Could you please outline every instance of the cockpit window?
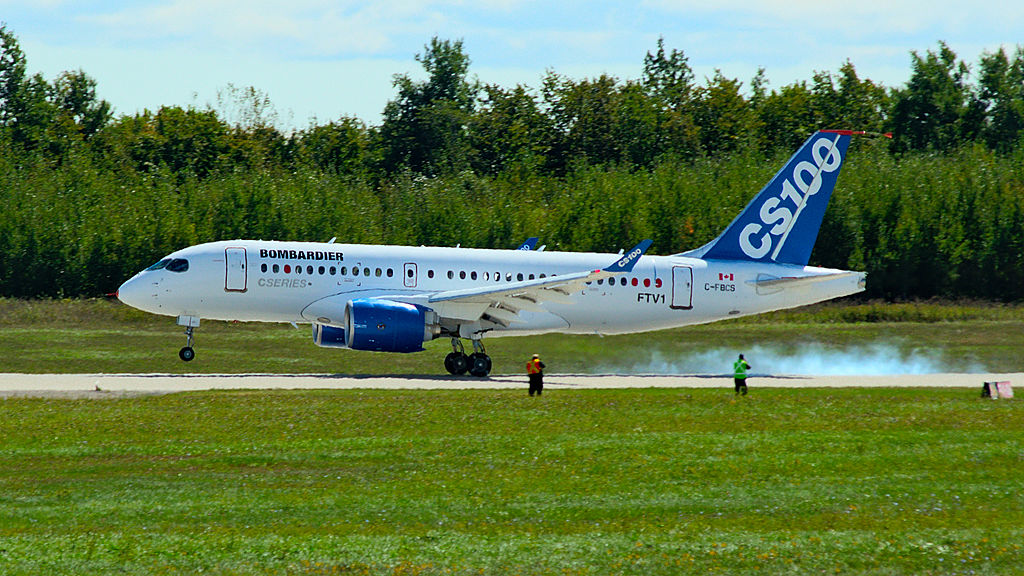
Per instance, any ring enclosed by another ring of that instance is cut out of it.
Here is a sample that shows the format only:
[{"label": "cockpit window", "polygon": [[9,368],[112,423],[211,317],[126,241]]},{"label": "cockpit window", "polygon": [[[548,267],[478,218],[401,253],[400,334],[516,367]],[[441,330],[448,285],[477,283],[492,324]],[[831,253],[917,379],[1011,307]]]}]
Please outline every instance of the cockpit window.
[{"label": "cockpit window", "polygon": [[145,269],[147,271],[153,271],[162,269],[166,267],[173,260],[169,259],[163,259],[158,262]]},{"label": "cockpit window", "polygon": [[166,269],[171,272],[181,273],[187,271],[189,267],[189,262],[185,259],[173,259],[166,265]]}]

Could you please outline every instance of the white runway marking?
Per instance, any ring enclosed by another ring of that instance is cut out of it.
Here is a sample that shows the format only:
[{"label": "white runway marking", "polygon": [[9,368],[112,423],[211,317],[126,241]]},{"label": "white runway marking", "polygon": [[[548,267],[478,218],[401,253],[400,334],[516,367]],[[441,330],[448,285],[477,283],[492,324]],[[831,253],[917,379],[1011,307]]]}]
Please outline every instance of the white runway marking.
[{"label": "white runway marking", "polygon": [[[257,374],[181,375],[159,374],[15,374],[0,374],[0,397],[27,396],[68,397],[101,397],[149,394],[162,394],[188,391],[242,389],[527,389],[526,375],[502,375],[481,379],[462,377],[418,375],[367,376],[331,374]],[[761,388],[841,387],[951,387],[980,388],[985,381],[1009,381],[1014,384],[1024,383],[1024,373],[1006,374],[930,374],[883,376],[752,376],[749,382],[751,393]],[[733,387],[732,377],[724,375],[552,375],[545,375],[545,388],[550,391],[577,389],[636,388],[720,388],[731,392]]]}]

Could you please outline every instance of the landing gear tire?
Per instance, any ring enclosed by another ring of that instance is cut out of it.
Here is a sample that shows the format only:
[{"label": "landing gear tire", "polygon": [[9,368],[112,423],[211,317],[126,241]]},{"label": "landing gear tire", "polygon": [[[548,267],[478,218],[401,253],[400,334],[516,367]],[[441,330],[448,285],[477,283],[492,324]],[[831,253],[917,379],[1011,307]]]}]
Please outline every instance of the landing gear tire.
[{"label": "landing gear tire", "polygon": [[452,352],[447,355],[444,361],[445,368],[451,375],[461,375],[466,373],[469,368],[469,358],[464,353],[458,352]]},{"label": "landing gear tire", "polygon": [[483,353],[474,353],[469,356],[469,373],[475,377],[486,377],[489,373],[492,367],[492,362],[489,356]]},{"label": "landing gear tire", "polygon": [[[194,330],[195,326],[189,324],[186,328],[185,333],[187,338],[185,347],[181,348],[179,352],[179,358],[183,361],[188,362],[194,359],[195,355],[195,352],[192,346],[194,339]],[[198,325],[198,318],[196,321],[196,325]]]}]

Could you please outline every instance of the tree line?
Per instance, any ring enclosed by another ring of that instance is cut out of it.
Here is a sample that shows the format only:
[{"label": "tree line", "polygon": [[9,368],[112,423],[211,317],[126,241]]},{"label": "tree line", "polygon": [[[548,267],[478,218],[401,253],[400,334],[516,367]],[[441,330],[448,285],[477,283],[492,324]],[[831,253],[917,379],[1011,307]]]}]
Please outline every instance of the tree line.
[{"label": "tree line", "polygon": [[170,251],[203,241],[247,237],[268,239],[454,245],[510,249],[527,236],[541,236],[551,250],[616,250],[643,236],[656,240],[651,252],[669,255],[696,247],[714,237],[812,131],[830,127],[894,133],[893,140],[857,139],[852,147],[811,263],[869,271],[868,295],[893,299],[939,297],[1020,300],[1024,294],[1024,48],[983,54],[976,66],[968,66],[945,43],[912,57],[912,75],[903,87],[890,88],[859,77],[852,62],[775,90],[762,69],[746,84],[719,71],[698,83],[683,51],[666,49],[662,40],[646,54],[641,79],[623,81],[609,76],[574,80],[549,70],[539,88],[482,84],[470,76],[470,59],[461,42],[433,38],[416,58],[427,74],[421,82],[399,73],[379,126],[350,116],[288,132],[276,128],[273,104],[255,88],[224,88],[215,107],[168,107],[117,116],[96,93],[96,82],[82,71],[64,72],[51,81],[29,73],[16,35],[0,24],[0,289],[0,295],[22,297],[97,295],[112,291],[123,279]]}]

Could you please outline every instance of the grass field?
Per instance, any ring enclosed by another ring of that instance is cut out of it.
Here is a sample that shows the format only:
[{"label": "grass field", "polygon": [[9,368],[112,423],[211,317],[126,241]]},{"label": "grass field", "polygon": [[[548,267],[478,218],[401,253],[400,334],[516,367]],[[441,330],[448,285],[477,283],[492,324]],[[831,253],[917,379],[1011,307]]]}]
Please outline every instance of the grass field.
[{"label": "grass field", "polygon": [[[213,392],[110,399],[0,398],[0,574],[668,574],[739,573],[790,574],[1024,574],[1024,406],[1018,401],[981,400],[974,389],[760,389],[738,401],[729,390],[551,390],[542,398],[528,398],[521,390]],[[554,336],[488,339],[496,373],[516,373],[527,355],[539,350],[553,372],[644,371],[688,357],[693,372],[723,372],[713,351],[801,351],[827,355],[839,350],[862,366],[879,361],[869,347],[880,345],[898,358],[925,357],[948,370],[1018,371],[1024,340],[1024,310],[1020,306],[868,303],[828,305],[690,328],[618,337]],[[315,372],[369,374],[437,374],[448,342],[431,342],[423,354],[387,355],[316,348],[305,327],[204,322],[198,334],[198,359],[186,365],[175,356],[184,339],[171,319],[149,316],[108,301],[0,301],[0,372]]]},{"label": "grass field", "polygon": [[[777,355],[773,373],[790,373],[801,358],[821,356],[827,366],[844,361],[859,369],[885,362],[901,363],[923,358],[934,372],[1021,371],[1020,351],[1024,349],[1024,307],[987,304],[927,304],[837,303],[667,331],[607,337],[560,335],[485,339],[497,374],[520,373],[529,354],[540,352],[552,373],[652,372],[717,374],[729,370],[736,351],[747,352],[756,371],[765,369],[764,356]],[[108,300],[34,301],[0,299],[0,372],[51,373],[323,373],[358,374],[443,374],[442,358],[451,349],[447,338],[426,343],[426,351],[412,354],[371,353],[317,348],[312,342],[308,325],[246,324],[204,321],[196,333],[197,360],[186,364],[177,359],[177,350],[184,345],[184,335],[171,318],[149,315]]]},{"label": "grass field", "polygon": [[0,399],[0,574],[684,574],[693,573],[830,574],[1024,574],[1024,403],[979,399],[973,389],[758,390],[738,401],[726,390],[555,391],[534,399],[519,391],[387,391],[209,392],[108,400]]}]

